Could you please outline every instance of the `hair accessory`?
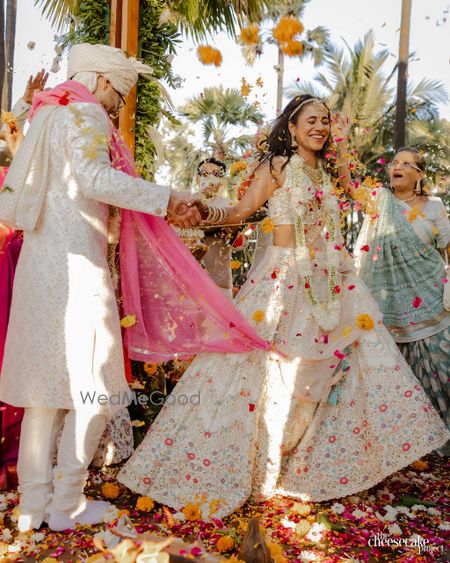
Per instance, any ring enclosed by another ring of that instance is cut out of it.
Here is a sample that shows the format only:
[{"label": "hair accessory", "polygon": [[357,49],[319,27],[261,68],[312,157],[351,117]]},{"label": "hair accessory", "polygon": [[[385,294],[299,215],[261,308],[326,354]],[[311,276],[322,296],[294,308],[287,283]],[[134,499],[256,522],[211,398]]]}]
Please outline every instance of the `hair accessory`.
[{"label": "hair accessory", "polygon": [[324,109],[327,113],[331,113],[329,109],[326,102],[322,98],[314,97],[303,101],[293,110],[289,116],[289,121],[305,104],[312,103],[315,110],[320,111],[324,111]]}]

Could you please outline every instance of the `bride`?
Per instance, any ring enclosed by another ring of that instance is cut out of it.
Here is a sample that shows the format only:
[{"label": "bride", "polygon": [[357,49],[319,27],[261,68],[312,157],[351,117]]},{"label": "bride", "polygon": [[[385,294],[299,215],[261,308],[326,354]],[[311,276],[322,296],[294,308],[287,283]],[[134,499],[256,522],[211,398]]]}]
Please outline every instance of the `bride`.
[{"label": "bride", "polygon": [[[355,276],[352,261],[345,250],[339,226],[339,208],[324,158],[330,138],[330,111],[323,100],[306,94],[292,100],[277,119],[268,140],[268,150],[255,173],[255,179],[243,199],[233,208],[202,207],[206,223],[239,223],[269,201],[269,215],[274,225],[274,241],[235,299],[235,305],[266,340],[271,340],[274,352],[254,351],[244,354],[199,354],[173,391],[177,396],[199,396],[201,400],[166,403],[140,446],[119,473],[118,480],[133,490],[179,510],[192,501],[201,504],[203,519],[228,516],[250,498],[262,502],[276,493],[318,502],[352,494],[375,485],[384,478],[445,443],[449,434],[382,323],[382,316],[367,287]],[[338,175],[348,178],[348,171],[341,168]]]}]

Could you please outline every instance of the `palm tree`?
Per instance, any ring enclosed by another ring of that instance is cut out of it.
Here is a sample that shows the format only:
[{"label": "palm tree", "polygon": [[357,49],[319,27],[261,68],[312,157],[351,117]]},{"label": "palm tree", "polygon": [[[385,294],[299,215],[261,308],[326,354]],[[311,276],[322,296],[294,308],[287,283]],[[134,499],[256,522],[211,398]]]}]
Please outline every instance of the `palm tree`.
[{"label": "palm tree", "polygon": [[35,6],[42,6],[42,13],[51,23],[52,27],[54,27],[56,31],[60,31],[67,26],[69,17],[75,17],[83,0],[34,0]]},{"label": "palm tree", "polygon": [[10,109],[11,105],[14,57],[15,43],[16,21],[17,7],[16,0],[7,0],[6,9],[6,23],[4,31],[5,38],[4,49],[4,54],[5,58],[4,63],[4,77],[2,93],[2,104],[5,108]]},{"label": "palm tree", "polygon": [[258,125],[262,123],[263,114],[255,105],[248,103],[237,88],[225,89],[221,86],[205,88],[203,93],[190,99],[180,110],[180,114],[192,124],[200,124],[203,135],[204,145],[219,156],[226,159],[232,158],[243,149],[248,147],[252,140],[253,136],[245,134],[232,135],[232,127],[246,128],[250,125]]},{"label": "palm tree", "polygon": [[[377,51],[374,33],[370,31],[352,48],[346,44],[346,51],[327,45],[325,56],[326,73],[319,73],[313,82],[305,82],[295,83],[285,91],[292,97],[301,93],[313,93],[327,97],[332,111],[344,113],[352,119],[353,125],[351,142],[358,150],[360,158],[369,169],[377,168],[376,162],[382,154],[394,152],[394,144],[395,90],[393,84],[397,67],[389,68],[389,52],[384,49]],[[442,84],[438,81],[424,79],[418,84],[409,86],[407,93],[407,143],[415,142],[413,133],[415,124],[438,119],[436,104],[447,100],[447,94]],[[434,136],[434,140],[429,139],[429,145],[442,143],[441,139]]]},{"label": "palm tree", "polygon": [[[203,93],[192,98],[178,110],[182,119],[181,123],[169,125],[166,131],[166,154],[170,167],[171,182],[178,187],[186,189],[190,186],[198,163],[202,158],[213,155],[227,162],[239,159],[244,152],[252,146],[255,137],[247,132],[250,125],[258,126],[262,123],[263,115],[259,109],[246,101],[238,89],[225,89],[220,86],[205,88]],[[194,132],[188,125],[196,125],[196,130],[202,130],[202,151],[194,145]]]},{"label": "palm tree", "polygon": [[[237,27],[246,20],[253,21],[259,21],[263,12],[276,2],[269,0],[228,0],[224,1],[216,0],[167,0],[167,6],[179,23],[180,28],[186,33],[191,35],[197,40],[205,39],[210,34],[225,30],[233,36],[236,34]],[[69,16],[75,16],[84,0],[35,0],[35,5],[42,6],[42,13],[49,19],[56,30],[61,31],[67,24]]]}]

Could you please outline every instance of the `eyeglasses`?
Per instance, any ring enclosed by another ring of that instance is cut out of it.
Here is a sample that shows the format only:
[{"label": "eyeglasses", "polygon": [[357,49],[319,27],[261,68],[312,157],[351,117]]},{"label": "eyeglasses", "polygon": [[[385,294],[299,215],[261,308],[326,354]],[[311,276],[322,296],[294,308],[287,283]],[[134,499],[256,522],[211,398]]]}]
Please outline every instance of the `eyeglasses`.
[{"label": "eyeglasses", "polygon": [[393,161],[387,165],[388,169],[397,168],[404,168],[409,170],[414,169],[420,172],[423,172],[418,166],[413,163],[407,162],[400,162],[395,160]]},{"label": "eyeglasses", "polygon": [[216,177],[222,177],[224,176],[224,172],[222,170],[206,171],[201,170],[201,171],[197,172],[200,177],[206,177],[210,175],[212,175]]},{"label": "eyeglasses", "polygon": [[116,94],[119,96],[120,100],[120,102],[116,111],[118,112],[118,111],[124,107],[125,107],[126,103],[124,97],[115,89],[111,86]]}]

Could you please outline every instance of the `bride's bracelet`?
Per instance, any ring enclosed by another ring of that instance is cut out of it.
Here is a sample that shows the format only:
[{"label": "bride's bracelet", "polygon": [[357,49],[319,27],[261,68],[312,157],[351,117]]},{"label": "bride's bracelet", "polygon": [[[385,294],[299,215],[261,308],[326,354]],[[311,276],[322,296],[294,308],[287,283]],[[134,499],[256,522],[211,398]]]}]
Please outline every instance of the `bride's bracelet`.
[{"label": "bride's bracelet", "polygon": [[228,216],[228,212],[226,208],[218,207],[209,204],[208,208],[208,212],[207,216],[203,219],[202,223],[209,225],[221,225],[226,223]]}]

